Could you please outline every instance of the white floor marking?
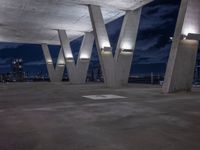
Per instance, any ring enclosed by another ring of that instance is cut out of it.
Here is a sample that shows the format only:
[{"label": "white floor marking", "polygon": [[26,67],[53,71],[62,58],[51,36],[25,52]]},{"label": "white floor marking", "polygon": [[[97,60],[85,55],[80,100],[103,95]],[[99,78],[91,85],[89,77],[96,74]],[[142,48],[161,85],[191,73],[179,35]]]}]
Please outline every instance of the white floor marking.
[{"label": "white floor marking", "polygon": [[107,95],[92,95],[82,96],[82,97],[90,99],[97,100],[111,99],[122,99],[127,98],[127,97],[115,95],[109,94],[105,94]]}]

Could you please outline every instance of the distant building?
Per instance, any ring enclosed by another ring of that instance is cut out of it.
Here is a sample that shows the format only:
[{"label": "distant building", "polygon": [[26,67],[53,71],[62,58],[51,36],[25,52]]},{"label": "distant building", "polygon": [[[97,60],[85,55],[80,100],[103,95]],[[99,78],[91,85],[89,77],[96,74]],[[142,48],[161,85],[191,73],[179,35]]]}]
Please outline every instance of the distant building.
[{"label": "distant building", "polygon": [[23,60],[21,59],[14,59],[12,62],[11,66],[12,70],[12,80],[15,81],[23,81],[24,79],[23,64]]}]

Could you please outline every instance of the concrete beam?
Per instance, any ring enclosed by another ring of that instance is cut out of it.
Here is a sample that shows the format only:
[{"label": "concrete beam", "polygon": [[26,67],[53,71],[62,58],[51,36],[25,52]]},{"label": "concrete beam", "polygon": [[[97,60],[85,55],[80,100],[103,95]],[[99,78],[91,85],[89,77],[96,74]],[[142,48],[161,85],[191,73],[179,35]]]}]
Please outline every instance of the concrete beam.
[{"label": "concrete beam", "polygon": [[118,87],[127,84],[131,66],[132,60],[138,29],[141,12],[141,8],[133,11],[127,11],[125,15],[122,27],[114,58],[113,55],[111,45],[108,36],[104,22],[103,17],[100,6],[89,5],[89,10],[93,28],[99,57],[102,70],[104,78],[104,81],[107,87]]},{"label": "concrete beam", "polygon": [[64,58],[62,52],[62,50],[59,51],[58,59],[57,60],[56,67],[54,67],[53,61],[49,51],[48,45],[46,44],[42,44],[42,48],[45,59],[45,61],[46,63],[49,76],[51,82],[61,82],[63,78],[63,75],[65,67],[65,63]]},{"label": "concrete beam", "polygon": [[70,43],[66,33],[65,30],[58,30],[58,32],[62,48],[64,57],[65,58],[66,66],[68,71],[69,79],[72,84],[81,84],[85,83],[88,69],[90,60],[91,59],[91,55],[94,42],[94,38],[93,33],[88,33],[90,32],[85,33],[84,39],[83,39],[79,54],[78,59],[76,65],[74,59],[70,45]]},{"label": "concrete beam", "polygon": [[192,82],[194,74],[194,70],[199,41],[198,40],[198,35],[200,32],[200,21],[199,23],[200,17],[200,1],[198,0],[182,0],[179,13],[175,32],[168,62],[163,89],[163,93],[168,93],[185,90],[190,91],[192,87]]}]

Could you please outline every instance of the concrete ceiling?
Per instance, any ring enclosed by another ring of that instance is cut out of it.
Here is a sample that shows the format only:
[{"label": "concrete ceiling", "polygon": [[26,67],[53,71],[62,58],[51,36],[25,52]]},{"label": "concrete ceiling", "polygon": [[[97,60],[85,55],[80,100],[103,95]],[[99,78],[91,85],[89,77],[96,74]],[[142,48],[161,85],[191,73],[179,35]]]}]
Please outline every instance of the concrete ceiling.
[{"label": "concrete ceiling", "polygon": [[107,23],[116,19],[125,14],[123,10],[132,10],[142,6],[154,0],[0,0],[0,42],[30,43],[34,43],[41,44],[39,43],[56,44],[60,44],[58,38],[57,29],[65,29],[71,41],[72,40],[81,36],[86,32],[92,31],[91,23],[87,6],[87,4],[92,4],[102,6],[102,10],[105,22]]}]

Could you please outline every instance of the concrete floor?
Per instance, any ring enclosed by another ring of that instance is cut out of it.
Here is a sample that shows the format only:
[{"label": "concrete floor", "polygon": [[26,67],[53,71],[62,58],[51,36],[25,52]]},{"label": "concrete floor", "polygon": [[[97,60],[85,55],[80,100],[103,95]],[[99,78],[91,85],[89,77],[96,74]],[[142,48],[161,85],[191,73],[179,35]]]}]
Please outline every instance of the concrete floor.
[{"label": "concrete floor", "polygon": [[[0,85],[0,150],[200,150],[200,89],[194,89],[192,93],[182,93],[167,95],[161,94],[161,88],[154,86],[131,85],[126,88],[113,90],[104,88],[100,85],[74,86],[64,83],[60,84],[40,83],[21,83],[17,84],[12,84]],[[92,94],[115,94],[128,97],[127,99],[101,100],[96,101],[84,98],[80,96]]]}]

